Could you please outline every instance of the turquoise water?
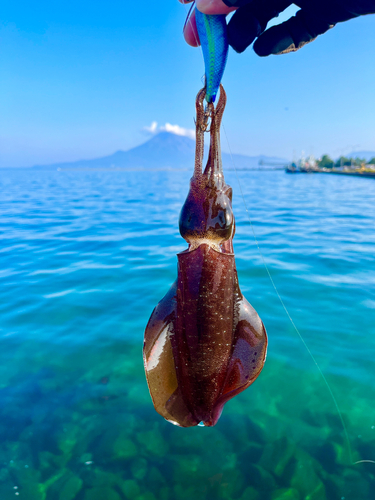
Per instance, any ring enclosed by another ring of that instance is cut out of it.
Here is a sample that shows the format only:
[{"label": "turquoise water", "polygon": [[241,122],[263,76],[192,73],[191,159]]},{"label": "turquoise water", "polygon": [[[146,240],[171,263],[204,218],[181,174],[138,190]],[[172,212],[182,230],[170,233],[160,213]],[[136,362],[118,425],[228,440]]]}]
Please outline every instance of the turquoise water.
[{"label": "turquoise water", "polygon": [[0,499],[53,500],[218,500],[369,500],[375,497],[375,463],[352,464],[359,460],[375,460],[375,207],[375,184],[373,180],[324,175],[287,175],[282,172],[238,172],[240,182],[259,244],[277,287],[293,319],[323,371],[341,409],[351,448],[350,452],[338,411],[320,374],[282,308],[270,282],[255,243],[234,172],[227,172],[226,181],[233,186],[237,230],[235,247],[241,290],[262,317],[269,335],[269,352],[262,374],[250,388],[227,404],[216,428],[179,429],[166,422],[154,411],[143,373],[142,354],[143,330],[154,307],[176,277],[176,253],[186,248],[177,228],[178,213],[186,195],[190,172],[42,172],[2,170],[0,178],[0,333],[1,337],[0,388]]}]

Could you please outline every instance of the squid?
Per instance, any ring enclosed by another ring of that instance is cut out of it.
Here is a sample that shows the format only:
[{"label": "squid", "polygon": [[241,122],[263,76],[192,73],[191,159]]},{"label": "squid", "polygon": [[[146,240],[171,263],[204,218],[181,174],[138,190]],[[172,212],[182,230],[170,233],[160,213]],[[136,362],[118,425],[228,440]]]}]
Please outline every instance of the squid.
[{"label": "squid", "polygon": [[[235,222],[232,206],[232,188],[225,183],[222,165],[220,142],[220,126],[226,102],[226,93],[220,84],[220,95],[216,108],[211,98],[205,108],[206,87],[200,90],[196,98],[196,154],[194,172],[190,182],[190,189],[180,214],[179,225],[180,234],[188,244],[188,249],[178,254],[177,278],[167,293],[154,309],[145,330],[143,354],[145,371],[150,394],[156,411],[168,421],[184,428],[198,425],[211,426],[216,424],[227,402],[252,384],[260,374],[266,358],[267,336],[265,328],[258,314],[242,294],[239,285],[233,246]],[[204,135],[209,123],[210,139],[209,158],[203,171]]]}]

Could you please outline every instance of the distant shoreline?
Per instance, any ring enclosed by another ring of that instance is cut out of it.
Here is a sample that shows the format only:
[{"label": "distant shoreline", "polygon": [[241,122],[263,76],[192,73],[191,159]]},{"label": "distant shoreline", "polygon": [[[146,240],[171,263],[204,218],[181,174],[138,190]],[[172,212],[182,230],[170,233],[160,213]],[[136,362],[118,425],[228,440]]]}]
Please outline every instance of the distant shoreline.
[{"label": "distant shoreline", "polygon": [[368,172],[350,171],[321,171],[317,173],[324,173],[340,175],[354,176],[365,177],[370,177],[375,178],[375,172]]},{"label": "distant shoreline", "polygon": [[[159,168],[147,167],[73,167],[59,167],[55,168],[49,167],[0,167],[0,171],[5,170],[12,171],[29,170],[35,172],[72,172],[76,171],[91,172],[164,172],[184,172],[189,171],[193,172],[193,166],[188,168],[184,167],[163,167]],[[236,167],[236,168],[224,166],[224,171],[246,171],[250,172],[269,171],[283,171],[286,167],[266,167],[252,168]]]},{"label": "distant shoreline", "polygon": [[314,167],[316,168],[303,168],[295,169],[292,167],[288,166],[285,170],[286,173],[294,174],[298,173],[304,174],[317,173],[330,174],[351,176],[366,177],[370,177],[375,178],[375,171],[365,171],[367,170],[362,171],[358,169],[348,170],[341,170],[322,168]]}]

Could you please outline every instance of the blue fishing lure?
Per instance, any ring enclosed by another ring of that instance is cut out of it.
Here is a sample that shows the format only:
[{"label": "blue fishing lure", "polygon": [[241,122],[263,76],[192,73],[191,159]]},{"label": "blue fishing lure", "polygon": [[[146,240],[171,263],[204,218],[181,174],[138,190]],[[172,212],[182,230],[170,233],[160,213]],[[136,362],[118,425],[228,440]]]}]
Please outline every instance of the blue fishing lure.
[{"label": "blue fishing lure", "polygon": [[222,79],[226,64],[228,52],[228,45],[227,28],[225,15],[207,15],[200,12],[197,8],[195,9],[196,23],[202,49],[205,65],[206,89],[206,99],[209,103],[214,102]]}]

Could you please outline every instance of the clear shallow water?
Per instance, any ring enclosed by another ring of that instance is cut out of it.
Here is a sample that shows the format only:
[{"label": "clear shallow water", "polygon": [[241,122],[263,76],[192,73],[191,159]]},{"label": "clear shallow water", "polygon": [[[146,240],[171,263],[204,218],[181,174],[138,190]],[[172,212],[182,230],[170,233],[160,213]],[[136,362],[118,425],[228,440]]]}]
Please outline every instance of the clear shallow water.
[{"label": "clear shallow water", "polygon": [[[0,408],[0,499],[55,500],[170,500],[174,499],[309,500],[369,500],[375,496],[375,463],[351,465],[341,421],[323,380],[285,314],[267,275],[252,234],[234,171],[226,173],[226,181],[233,186],[237,230],[235,248],[241,289],[265,322],[269,337],[269,352],[264,370],[252,387],[227,404],[216,428],[179,429],[168,424],[154,411],[144,377],[142,359],[143,331],[153,308],[166,292],[176,276],[176,253],[187,247],[176,229],[179,211],[186,195],[190,172],[39,172],[3,170],[0,177]],[[323,371],[341,409],[352,449],[353,460],[375,459],[375,207],[375,184],[372,180],[323,175],[287,175],[282,172],[238,172],[241,185],[261,250],[284,302]]]}]

